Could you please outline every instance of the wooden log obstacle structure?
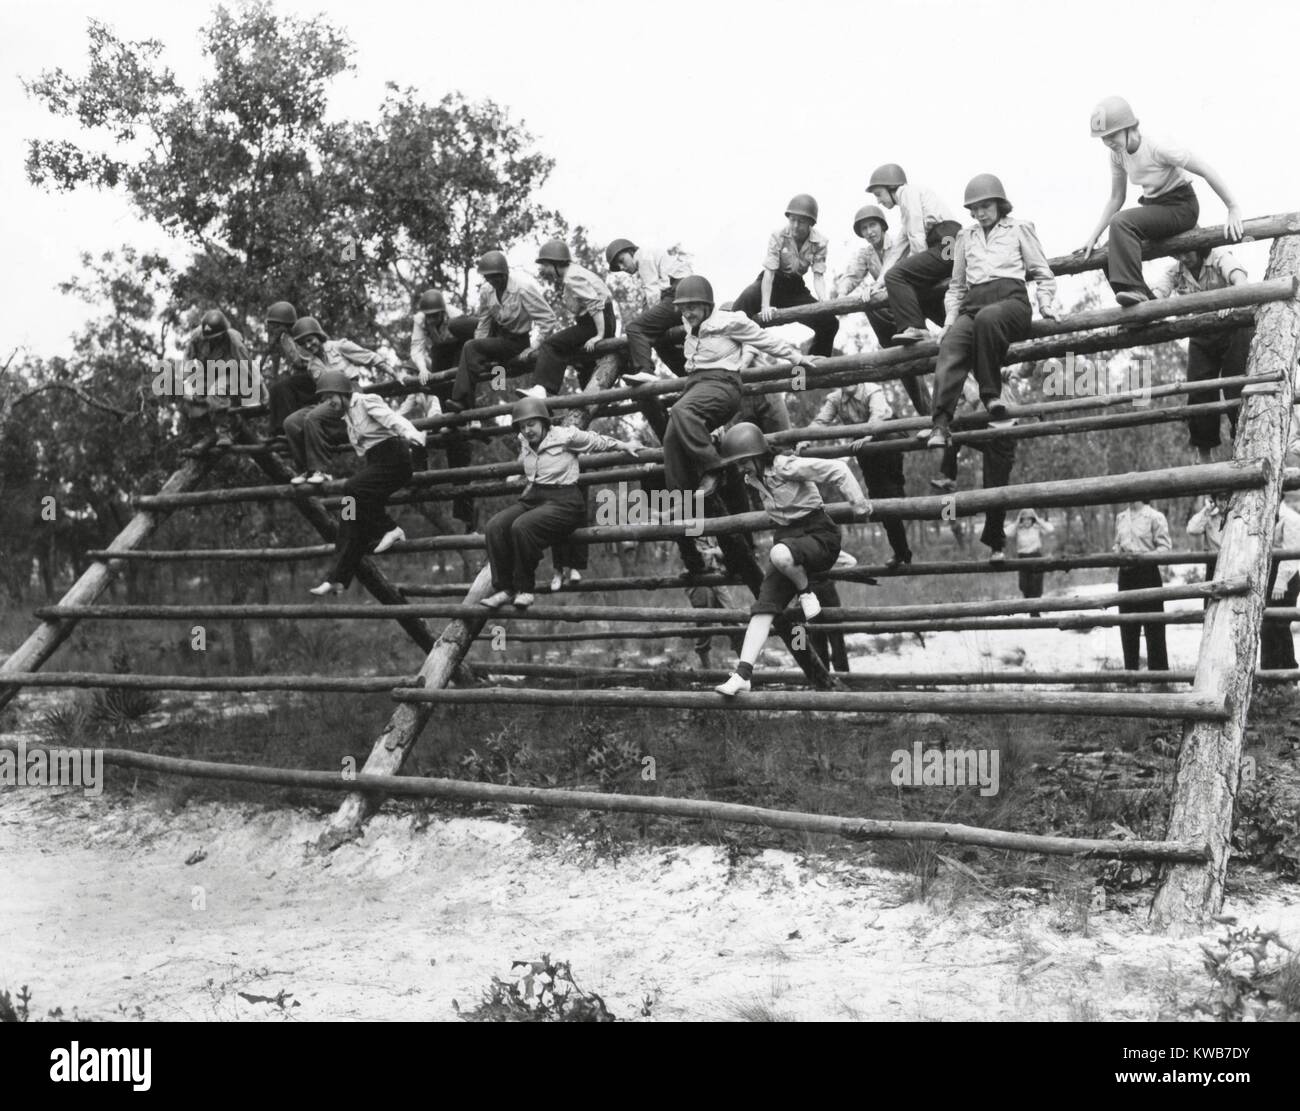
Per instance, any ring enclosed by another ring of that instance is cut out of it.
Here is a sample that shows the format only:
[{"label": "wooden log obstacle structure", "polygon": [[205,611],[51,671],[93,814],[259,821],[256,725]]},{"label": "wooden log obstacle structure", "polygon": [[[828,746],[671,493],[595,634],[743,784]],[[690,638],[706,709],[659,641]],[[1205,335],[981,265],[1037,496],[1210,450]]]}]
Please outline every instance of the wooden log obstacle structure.
[{"label": "wooden log obstacle structure", "polygon": [[[487,624],[543,622],[579,626],[578,632],[512,633],[514,640],[660,639],[741,630],[748,611],[544,602],[522,613],[489,611],[476,604],[491,590],[486,567],[469,583],[392,582],[382,569],[386,556],[367,556],[357,579],[379,604],[101,605],[96,600],[130,561],[299,562],[331,553],[340,485],[307,491],[289,484],[290,472],[270,444],[245,431],[234,450],[256,462],[268,484],[236,488],[201,488],[214,459],[205,440],[155,494],[138,496],[132,520],[56,605],[36,610],[40,625],[0,667],[0,706],[26,687],[389,693],[395,705],[360,775],[233,765],[109,750],[106,763],[167,773],[329,790],[346,796],[319,839],[324,850],[351,839],[387,794],[678,816],[834,834],[855,840],[910,838],[1041,853],[1156,860],[1164,867],[1152,914],[1165,929],[1193,928],[1221,907],[1245,722],[1254,681],[1295,682],[1300,672],[1257,670],[1254,663],[1262,618],[1294,619],[1297,611],[1264,607],[1270,559],[1300,556],[1272,547],[1273,523],[1283,491],[1300,483],[1282,468],[1291,433],[1300,322],[1300,211],[1246,221],[1247,237],[1274,240],[1264,281],[1121,309],[1100,309],[1033,324],[1029,339],[1011,346],[1007,365],[1139,347],[1256,324],[1245,376],[1175,383],[1011,406],[1012,427],[993,427],[983,414],[954,421],[955,445],[1135,429],[1236,409],[1239,419],[1233,461],[874,501],[873,520],[947,520],[1010,508],[1080,507],[1224,491],[1232,494],[1219,552],[1086,555],[856,567],[824,575],[833,582],[870,583],[886,573],[896,577],[1216,562],[1211,582],[1081,597],[839,608],[806,627],[812,631],[931,632],[966,629],[1084,628],[1140,622],[1201,623],[1200,654],[1195,672],[1043,671],[832,674],[809,646],[794,654],[799,668],[756,673],[758,690],[725,701],[702,686],[726,674],[709,670],[675,671],[667,684],[661,669],[525,663],[468,656]],[[504,703],[560,707],[619,707],[794,714],[1060,714],[1157,718],[1184,723],[1166,841],[1102,840],[1020,834],[934,822],[900,822],[806,814],[703,800],[516,787],[401,775],[406,759],[439,705]],[[80,620],[394,620],[424,653],[418,673],[374,676],[281,675],[208,677],[41,671]],[[169,513],[243,502],[289,502],[322,538],[321,545],[152,551],[143,546]],[[741,372],[744,395],[899,379],[933,372],[938,345],[926,344],[825,359],[810,373],[780,363]],[[598,371],[587,391],[552,399],[552,407],[583,426],[600,416],[661,411],[682,388],[679,378],[626,387],[614,384],[627,341],[617,336],[597,345]],[[881,424],[793,430],[771,437],[776,444],[806,443],[807,455],[845,456],[849,438],[905,433],[871,442],[869,452],[914,452],[927,419],[903,417]],[[505,495],[519,465],[506,461],[416,474],[395,503]],[[755,563],[729,559],[726,572],[690,577],[659,574],[578,582],[573,593],[678,590],[687,585],[757,584]],[[419,421],[434,448],[455,437],[484,441],[510,432],[495,422],[510,406],[491,404]],[[660,481],[663,453],[649,448],[631,465],[626,456],[594,455],[580,460],[584,486]],[[697,532],[727,544],[771,529],[767,517],[715,496]],[[584,542],[680,540],[689,526],[666,523],[591,526],[574,535]],[[864,311],[862,300],[846,298],[774,313],[773,325]],[[411,538],[390,552],[483,551],[482,535]],[[1147,259],[1225,242],[1217,228],[1201,228],[1144,248]],[[1199,599],[1204,607],[1161,614],[1100,612],[1123,603]],[[1104,252],[1049,260],[1058,276],[1102,268]],[[1239,400],[1177,405],[1187,393],[1244,387]],[[788,639],[805,624],[786,615],[776,630]],[[410,388],[388,382],[370,389],[391,396]],[[831,516],[847,520],[847,506],[831,505]]]}]

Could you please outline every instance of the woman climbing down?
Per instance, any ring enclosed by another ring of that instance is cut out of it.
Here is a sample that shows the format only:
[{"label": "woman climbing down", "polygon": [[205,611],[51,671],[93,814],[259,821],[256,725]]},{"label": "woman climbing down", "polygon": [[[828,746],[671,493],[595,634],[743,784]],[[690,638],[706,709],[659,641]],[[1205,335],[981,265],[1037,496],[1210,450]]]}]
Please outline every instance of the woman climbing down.
[{"label": "woman climbing down", "polygon": [[353,499],[352,512],[343,511],[337,538],[335,565],[326,580],[309,592],[318,596],[341,593],[349,585],[365,553],[373,543],[375,553],[382,552],[406,536],[385,510],[388,498],[411,479],[412,467],[408,444],[424,446],[426,434],[390,408],[379,395],[353,391],[353,382],[342,370],[324,369],[317,380],[316,392],[321,401],[344,420],[350,442],[363,461],[361,469],[345,481],[342,494]]},{"label": "woman climbing down", "polygon": [[770,553],[771,568],[762,583],[746,633],[736,670],[716,691],[729,697],[751,689],[752,671],[776,618],[797,595],[805,620],[812,620],[822,609],[810,586],[807,573],[831,570],[840,552],[840,527],[826,514],[817,483],[832,483],[854,507],[856,519],[865,520],[870,514],[870,503],[849,468],[840,460],[774,455],[759,427],[744,422],[727,431],[719,448],[724,463],[739,463],[746,484],[757,491],[767,514],[777,525]]},{"label": "woman climbing down", "polygon": [[549,409],[544,399],[528,397],[515,403],[511,419],[520,439],[519,459],[526,484],[518,502],[493,516],[484,529],[494,592],[479,603],[491,609],[512,601],[518,610],[533,604],[536,568],[546,548],[562,543],[587,522],[586,494],[577,484],[579,469],[577,455],[599,451],[623,451],[635,457],[640,448],[633,444],[572,427],[552,425]]}]

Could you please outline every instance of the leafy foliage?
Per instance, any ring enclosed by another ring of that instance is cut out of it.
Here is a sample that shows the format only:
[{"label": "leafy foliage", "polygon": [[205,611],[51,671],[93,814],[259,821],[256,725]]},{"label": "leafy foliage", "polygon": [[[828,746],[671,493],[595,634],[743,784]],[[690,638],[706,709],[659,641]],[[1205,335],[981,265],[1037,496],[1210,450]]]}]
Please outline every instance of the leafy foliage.
[{"label": "leafy foliage", "polygon": [[484,991],[481,1003],[472,1010],[459,1013],[459,1007],[453,1002],[462,1019],[473,1022],[492,1021],[557,1022],[616,1022],[600,995],[582,990],[573,979],[569,962],[552,962],[548,954],[537,961],[513,961],[510,981],[493,976],[490,987]]}]

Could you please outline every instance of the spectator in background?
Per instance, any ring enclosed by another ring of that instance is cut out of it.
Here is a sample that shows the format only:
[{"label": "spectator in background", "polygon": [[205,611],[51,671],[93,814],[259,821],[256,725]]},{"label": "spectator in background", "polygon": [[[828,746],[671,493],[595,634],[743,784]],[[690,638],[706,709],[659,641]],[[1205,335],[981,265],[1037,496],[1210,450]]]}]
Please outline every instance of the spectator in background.
[{"label": "spectator in background", "polygon": [[[1290,619],[1266,618],[1261,625],[1260,642],[1260,667],[1265,670],[1296,669],[1297,665]],[[1300,560],[1286,559],[1273,562],[1267,590],[1268,603],[1270,607],[1294,608],[1300,595]],[[1279,506],[1273,541],[1275,547],[1283,549],[1300,549],[1300,515],[1284,501]]]},{"label": "spectator in background", "polygon": [[[1129,554],[1143,554],[1172,550],[1167,518],[1143,499],[1137,499],[1117,515],[1116,536],[1112,551]],[[1148,671],[1168,671],[1165,626],[1161,623],[1120,625],[1120,634],[1126,670],[1139,670],[1141,634],[1146,636]],[[1122,591],[1159,588],[1164,583],[1161,567],[1151,563],[1120,566],[1118,574],[1118,589]],[[1157,600],[1148,602],[1128,602],[1119,604],[1119,613],[1163,612],[1163,601]]]},{"label": "spectator in background", "polygon": [[[1044,538],[1054,533],[1054,528],[1050,522],[1040,516],[1030,507],[1021,511],[1007,532],[1007,538],[1014,541],[1017,558],[1037,558],[1044,554]],[[1018,571],[1020,591],[1025,599],[1041,598],[1043,593],[1045,573],[1042,569],[1022,569]],[[1031,612],[1031,616],[1038,617],[1039,612]]]}]

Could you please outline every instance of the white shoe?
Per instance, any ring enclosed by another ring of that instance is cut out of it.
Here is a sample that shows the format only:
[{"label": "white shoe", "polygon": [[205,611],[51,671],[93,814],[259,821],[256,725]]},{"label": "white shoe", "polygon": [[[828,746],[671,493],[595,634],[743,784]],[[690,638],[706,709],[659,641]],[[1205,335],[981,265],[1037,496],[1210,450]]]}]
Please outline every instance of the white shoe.
[{"label": "white shoe", "polygon": [[306,478],[306,482],[313,485],[322,485],[333,481],[333,476],[324,472],[316,471]]},{"label": "white shoe", "polygon": [[752,681],[743,678],[737,673],[732,673],[727,680],[714,688],[716,692],[726,697],[733,697],[739,693],[752,691]]},{"label": "white shoe", "polygon": [[398,526],[384,534],[374,549],[375,554],[383,553],[393,546],[397,542],[406,540],[406,536],[403,529]]},{"label": "white shoe", "polygon": [[516,395],[521,398],[531,398],[543,400],[547,399],[548,395],[544,386],[538,385],[528,388],[519,388],[515,390]]},{"label": "white shoe", "polygon": [[309,589],[309,593],[319,597],[326,596],[332,594],[341,594],[344,589],[343,584],[326,581],[315,587]]},{"label": "white shoe", "polygon": [[571,584],[576,583],[581,581],[581,575],[577,569],[569,569],[568,582]]},{"label": "white shoe", "polygon": [[549,588],[551,593],[556,593],[560,592],[565,584],[566,580],[561,570],[557,569],[553,574]]},{"label": "white shoe", "polygon": [[514,594],[510,591],[502,590],[488,596],[480,600],[478,604],[487,608],[494,609],[499,607],[510,601],[514,598]]},{"label": "white shoe", "polygon": [[637,372],[622,375],[622,380],[627,383],[644,384],[657,381],[657,376],[650,372]]},{"label": "white shoe", "polygon": [[1005,551],[1001,549],[998,549],[991,552],[988,558],[988,562],[1004,562],[1006,559]]},{"label": "white shoe", "polygon": [[534,594],[529,592],[521,592],[514,596],[513,604],[516,609],[520,610],[528,608],[534,603],[535,599]]},{"label": "white shoe", "polygon": [[289,480],[291,485],[300,485],[306,483],[308,479],[308,474],[306,472],[295,475]]},{"label": "white shoe", "polygon": [[815,618],[821,613],[822,609],[820,602],[814,593],[810,591],[806,591],[798,596],[798,600],[804,616],[805,620],[811,620]]}]

